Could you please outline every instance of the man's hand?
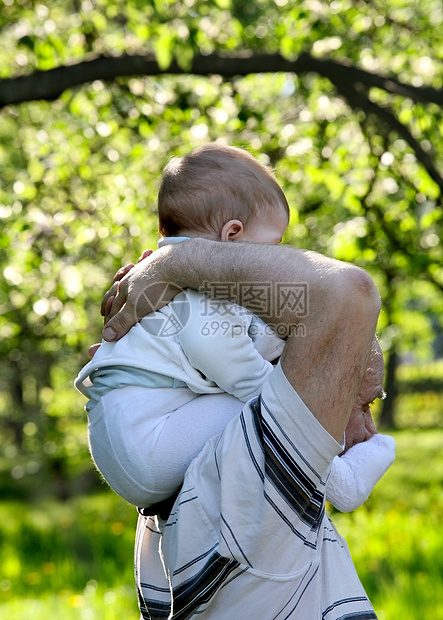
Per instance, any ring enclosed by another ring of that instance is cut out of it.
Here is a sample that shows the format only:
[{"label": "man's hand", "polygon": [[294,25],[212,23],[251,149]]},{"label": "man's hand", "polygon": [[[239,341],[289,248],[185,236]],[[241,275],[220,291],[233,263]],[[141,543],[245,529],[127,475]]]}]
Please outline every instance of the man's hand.
[{"label": "man's hand", "polygon": [[[106,323],[116,311],[112,312],[112,305],[118,290],[118,284],[129,271],[134,267],[133,262],[124,266],[117,271],[113,279],[113,285],[107,292],[104,297],[101,304],[101,313],[104,318]],[[138,264],[154,252],[149,249],[145,249],[137,262]]]},{"label": "man's hand", "polygon": [[345,452],[354,445],[367,440],[377,433],[370,409],[372,402],[377,398],[384,398],[385,394],[383,390],[383,378],[384,372],[383,355],[377,340],[374,340],[368,363],[368,367],[364,377],[345,432]]},{"label": "man's hand", "polygon": [[88,354],[91,359],[93,359],[94,356],[100,347],[101,345],[101,343],[98,343],[94,344],[89,347]]},{"label": "man's hand", "polygon": [[345,432],[345,452],[350,448],[356,444],[367,440],[377,433],[377,431],[370,410],[362,411],[360,407],[356,405],[353,410]]},{"label": "man's hand", "polygon": [[103,298],[101,305],[101,313],[104,318],[106,323],[110,316],[113,302],[117,293],[119,283],[124,276],[135,266],[131,263],[119,269],[115,275],[113,279],[113,283],[110,289],[106,293]]},{"label": "man's hand", "polygon": [[114,277],[113,285],[104,296],[101,307],[101,312],[105,319],[105,327],[103,331],[103,338],[108,341],[115,341],[128,332],[130,328],[146,315],[162,307],[171,301],[182,289],[174,284],[167,283],[162,277],[162,265],[167,258],[168,248],[154,252],[150,250],[145,250],[136,265],[130,264],[120,269]]}]

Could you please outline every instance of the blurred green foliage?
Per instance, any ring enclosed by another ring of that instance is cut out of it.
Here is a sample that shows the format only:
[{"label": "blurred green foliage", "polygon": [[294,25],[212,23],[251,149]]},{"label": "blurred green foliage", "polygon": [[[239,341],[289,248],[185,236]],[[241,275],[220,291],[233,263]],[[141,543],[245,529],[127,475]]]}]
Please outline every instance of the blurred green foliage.
[{"label": "blurred green foliage", "polygon": [[[378,331],[383,348],[419,365],[442,355],[443,264],[441,191],[409,142],[381,117],[350,107],[331,82],[315,72],[300,74],[281,72],[226,79],[216,76],[138,76],[88,83],[64,92],[55,102],[36,101],[3,108],[0,114],[0,350],[0,468],[11,473],[3,481],[9,495],[41,491],[27,480],[49,480],[49,490],[62,498],[89,487],[92,477],[86,447],[84,401],[72,388],[73,377],[87,360],[87,347],[101,337],[100,300],[115,271],[124,263],[135,261],[145,247],[156,247],[156,196],[161,170],[172,154],[181,154],[212,139],[242,146],[273,167],[291,203],[292,215],[285,242],[355,262],[371,272],[384,300]],[[176,57],[185,70],[196,53],[280,53],[288,59],[307,51],[316,58],[337,60],[375,74],[391,75],[416,88],[420,98],[367,87],[369,101],[392,113],[439,170],[442,163],[443,119],[440,107],[426,100],[426,88],[442,89],[443,12],[440,0],[305,1],[269,0],[248,3],[238,0],[181,1],[169,0],[80,0],[38,2],[0,0],[0,79],[23,75],[102,55],[154,53],[163,69]],[[441,422],[441,398],[437,393],[432,420]],[[414,423],[415,410],[405,423]]]}]

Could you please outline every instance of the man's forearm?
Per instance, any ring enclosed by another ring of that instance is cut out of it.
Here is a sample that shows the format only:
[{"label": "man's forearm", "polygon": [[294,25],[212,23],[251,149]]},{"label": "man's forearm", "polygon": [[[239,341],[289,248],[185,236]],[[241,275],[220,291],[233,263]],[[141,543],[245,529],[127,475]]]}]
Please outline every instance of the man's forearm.
[{"label": "man's forearm", "polygon": [[[275,301],[277,288],[281,290],[283,284],[287,283],[294,284],[296,278],[301,282],[306,283],[306,274],[303,266],[306,261],[301,251],[295,252],[292,248],[281,246],[273,246],[254,244],[213,242],[201,239],[195,239],[171,247],[171,259],[164,264],[165,279],[183,288],[190,288],[204,292],[210,297],[230,300],[244,306],[268,322],[283,321],[282,310]],[[298,275],[294,261],[299,262]]]},{"label": "man's forearm", "polygon": [[[277,324],[285,322],[290,318],[288,310],[296,301],[303,309],[298,314],[306,313],[307,288],[309,283],[314,291],[314,281],[318,279],[309,256],[316,256],[317,262],[322,257],[284,246],[274,246],[259,244],[225,243],[205,240],[200,238],[165,246],[131,269],[119,283],[119,291],[110,316],[114,315],[128,302],[139,319],[153,309],[157,309],[175,296],[180,289],[189,288],[204,292],[210,297],[232,301],[246,307],[269,323]],[[114,284],[102,303],[102,314],[107,315],[105,309],[109,305],[109,297],[114,298],[118,284]]]},{"label": "man's forearm", "polygon": [[311,282],[312,287],[315,274],[308,256],[306,252],[285,246],[273,246],[269,245],[213,242],[201,239],[196,239],[171,247],[171,259],[163,265],[166,280],[174,283],[183,288],[191,288],[203,291],[210,296],[229,300],[244,306],[268,322],[276,324],[283,323],[294,319],[293,313],[288,313],[289,305],[277,300],[279,294],[285,295],[284,286],[307,285]]},{"label": "man's forearm", "polygon": [[[268,323],[280,329],[278,334],[284,337],[289,335],[293,326],[311,330],[322,329],[324,321],[346,320],[346,315],[350,302],[357,302],[353,290],[374,289],[373,283],[363,271],[356,267],[315,253],[292,248],[288,246],[218,242],[201,239],[193,239],[162,248],[134,267],[120,282],[108,325],[112,329],[103,335],[107,340],[114,340],[122,336],[138,320],[151,311],[159,308],[169,301],[184,287],[202,291],[215,298],[234,301],[252,311]],[[116,292],[115,284],[108,294],[112,298]]]},{"label": "man's forearm", "polygon": [[362,270],[352,265],[328,258],[316,253],[297,249],[288,246],[213,242],[201,239],[194,239],[170,247],[169,260],[163,260],[160,268],[164,280],[175,284],[179,287],[202,290],[210,296],[231,300],[247,308],[268,322],[276,325],[303,322],[308,315],[327,310],[329,304],[336,304],[342,295],[342,289],[347,289],[350,273],[356,278],[362,278],[362,285],[371,286],[370,281]]}]

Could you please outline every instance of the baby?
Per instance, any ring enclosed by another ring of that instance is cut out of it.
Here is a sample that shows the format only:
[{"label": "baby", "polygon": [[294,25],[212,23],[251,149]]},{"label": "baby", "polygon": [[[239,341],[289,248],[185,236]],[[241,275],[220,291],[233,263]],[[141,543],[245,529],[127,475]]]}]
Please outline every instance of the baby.
[{"label": "baby", "polygon": [[[203,293],[187,289],[180,292],[167,306],[146,316],[117,342],[104,342],[90,363],[81,370],[75,382],[76,388],[88,397],[89,437],[91,452],[96,465],[111,487],[122,497],[136,506],[147,507],[167,499],[181,487],[186,469],[208,440],[222,431],[230,420],[241,412],[243,403],[259,395],[264,381],[282,352],[285,345],[262,320],[241,306],[226,301],[212,300]],[[279,243],[288,225],[289,207],[283,192],[271,171],[242,149],[209,143],[181,157],[172,159],[164,170],[158,200],[159,230],[162,236],[159,245],[184,242],[192,236],[230,242]],[[366,500],[374,485],[394,460],[393,438],[376,435],[371,440],[352,448],[332,463],[330,487],[334,505],[341,510],[352,510]],[[363,458],[369,448],[371,459]]]}]

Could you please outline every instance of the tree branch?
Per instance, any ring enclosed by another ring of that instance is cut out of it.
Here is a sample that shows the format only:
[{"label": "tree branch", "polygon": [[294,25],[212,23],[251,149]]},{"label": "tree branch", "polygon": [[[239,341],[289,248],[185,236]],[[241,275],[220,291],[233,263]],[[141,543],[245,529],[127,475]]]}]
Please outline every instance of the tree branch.
[{"label": "tree branch", "polygon": [[[332,60],[326,59],[319,59],[310,57],[304,61],[309,64],[309,71],[315,71],[328,78],[332,81],[337,80],[359,84],[367,88],[372,87],[376,87],[392,94],[400,95],[408,98],[416,102],[426,103],[435,103],[438,105],[443,105],[443,89],[439,90],[429,86],[417,87],[404,83],[392,76],[383,76],[378,74],[367,72],[362,69]],[[301,59],[306,54],[302,54],[299,59]]]},{"label": "tree branch", "polygon": [[0,80],[0,107],[32,100],[55,100],[67,89],[96,80],[112,81],[117,77],[132,76],[148,76],[189,74],[200,75],[218,74],[228,77],[260,72],[294,71],[293,64],[278,55],[255,55],[231,57],[225,57],[213,54],[207,56],[199,55],[194,57],[192,65],[188,71],[183,70],[174,60],[166,70],[160,68],[154,55],[126,55],[116,57],[100,56],[76,64],[58,67],[47,71],[36,71],[30,75],[9,79]]},{"label": "tree branch", "polygon": [[116,57],[102,56],[91,58],[76,64],[62,66],[46,71],[36,71],[29,75],[0,80],[0,107],[35,100],[55,100],[66,90],[96,80],[112,81],[117,77],[138,75],[149,76],[180,74],[206,75],[217,74],[227,77],[240,76],[254,73],[283,72],[303,73],[309,71],[314,71],[334,81],[333,77],[371,87],[377,87],[391,93],[401,95],[419,102],[443,104],[443,89],[438,90],[431,87],[415,87],[401,82],[394,77],[380,76],[333,60],[315,58],[306,52],[293,60],[288,60],[277,54],[255,54],[249,53],[232,56],[224,56],[216,54],[205,55],[196,55],[189,70],[182,69],[175,60],[166,70],[160,68],[154,55],[124,55]]},{"label": "tree branch", "polygon": [[405,125],[400,122],[388,108],[380,106],[358,92],[352,83],[344,82],[340,79],[334,78],[333,82],[338,90],[348,101],[352,108],[359,108],[364,111],[366,115],[373,115],[377,117],[389,127],[389,131],[395,131],[402,138],[406,141],[413,150],[418,160],[424,167],[431,178],[433,179],[440,189],[440,196],[443,195],[443,178],[438,171],[435,166],[431,156],[424,150],[419,142]]}]

